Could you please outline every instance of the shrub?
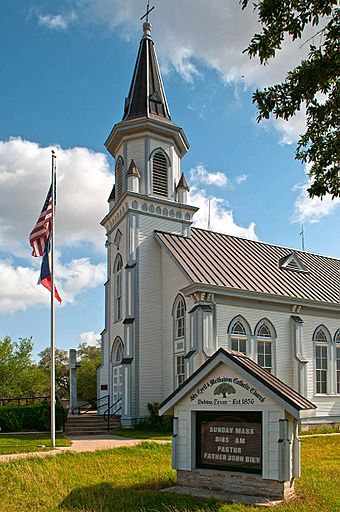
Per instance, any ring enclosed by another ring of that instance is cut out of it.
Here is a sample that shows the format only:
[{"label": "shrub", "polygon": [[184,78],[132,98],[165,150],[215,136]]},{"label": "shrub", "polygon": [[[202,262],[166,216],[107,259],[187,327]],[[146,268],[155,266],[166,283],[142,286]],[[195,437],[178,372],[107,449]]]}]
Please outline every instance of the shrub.
[{"label": "shrub", "polygon": [[152,402],[147,404],[148,409],[149,413],[149,418],[142,419],[136,426],[137,430],[157,432],[161,432],[163,433],[172,431],[172,417],[166,416],[159,416],[158,412],[159,410],[159,403],[155,402]]},{"label": "shrub", "polygon": [[[6,405],[0,407],[0,427],[2,432],[19,432],[23,430],[34,431],[50,431],[50,402],[46,400],[37,405],[18,406]],[[66,420],[67,414],[65,410],[58,401],[55,408],[56,420],[56,429],[58,430],[62,428]]]}]

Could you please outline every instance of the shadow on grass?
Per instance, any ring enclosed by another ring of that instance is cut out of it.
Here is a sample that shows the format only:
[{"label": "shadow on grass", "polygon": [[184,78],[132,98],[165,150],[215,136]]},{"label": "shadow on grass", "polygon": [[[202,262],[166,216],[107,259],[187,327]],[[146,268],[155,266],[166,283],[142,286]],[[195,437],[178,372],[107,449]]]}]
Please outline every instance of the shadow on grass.
[{"label": "shadow on grass", "polygon": [[125,487],[115,487],[114,484],[106,483],[75,489],[60,503],[58,510],[90,512],[126,512],[131,511],[174,512],[181,511],[190,512],[202,510],[206,512],[218,512],[222,504],[212,499],[204,499],[187,496],[158,492],[163,487],[157,482],[149,482],[139,486]]}]

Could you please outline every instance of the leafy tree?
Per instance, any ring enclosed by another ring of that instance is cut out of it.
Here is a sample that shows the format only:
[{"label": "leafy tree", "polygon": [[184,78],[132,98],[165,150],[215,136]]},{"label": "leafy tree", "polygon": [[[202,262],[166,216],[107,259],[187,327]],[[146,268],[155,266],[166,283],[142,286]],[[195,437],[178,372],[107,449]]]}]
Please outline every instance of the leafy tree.
[{"label": "leafy tree", "polygon": [[[246,50],[250,57],[259,56],[261,64],[267,64],[280,48],[284,39],[288,34],[293,40],[302,39],[306,26],[316,26],[315,33],[321,41],[317,45],[312,38],[305,40],[302,45],[309,43],[309,55],[294,69],[289,71],[284,82],[255,92],[252,99],[257,106],[259,113],[257,120],[268,119],[270,115],[287,120],[296,114],[305,102],[307,118],[307,131],[299,137],[295,158],[310,165],[309,175],[311,179],[311,185],[308,190],[310,197],[317,196],[322,198],[329,192],[333,197],[340,197],[340,78],[340,9],[336,0],[260,0],[253,3],[254,9],[258,11],[259,20],[263,28],[261,34],[255,34]],[[249,0],[239,0],[243,9],[248,5]]]},{"label": "leafy tree", "polygon": [[81,400],[94,401],[97,396],[97,369],[101,361],[101,350],[98,341],[96,345],[88,345],[85,343],[80,344],[77,350],[78,356],[81,362],[81,366],[77,371],[77,381],[78,399]]},{"label": "leafy tree", "polygon": [[5,336],[0,342],[0,398],[10,398],[28,396],[43,396],[49,394],[49,378],[47,373],[34,362],[32,357],[33,343],[31,338],[20,338],[18,342],[12,340],[10,336]]},{"label": "leafy tree", "polygon": [[[65,350],[56,348],[55,353],[56,382],[56,392],[59,398],[68,398],[69,392],[69,380],[68,357],[68,352]],[[42,351],[37,355],[40,359],[39,363],[39,367],[44,368],[49,374],[50,370],[51,362],[51,350],[49,346]]]},{"label": "leafy tree", "polygon": [[216,387],[214,391],[214,395],[218,395],[222,394],[223,397],[226,398],[227,394],[234,394],[236,393],[235,388],[230,384],[226,383],[222,383]]}]

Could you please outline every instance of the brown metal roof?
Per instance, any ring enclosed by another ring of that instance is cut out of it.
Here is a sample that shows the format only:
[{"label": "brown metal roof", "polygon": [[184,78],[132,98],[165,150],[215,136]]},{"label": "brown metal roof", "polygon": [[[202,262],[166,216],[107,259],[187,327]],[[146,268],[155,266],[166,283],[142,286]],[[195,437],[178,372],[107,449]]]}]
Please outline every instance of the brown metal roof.
[{"label": "brown metal roof", "polygon": [[215,359],[223,359],[223,356],[235,363],[249,374],[255,378],[296,410],[306,410],[315,409],[316,406],[291,387],[264,369],[251,359],[242,353],[226,349],[220,348],[201,366],[178,388],[161,403],[159,407],[161,409],[174,398],[177,394],[180,395],[183,388],[188,386],[196,377],[200,373],[204,373],[205,368]]},{"label": "brown metal roof", "polygon": [[[340,304],[340,259],[332,258],[247,239],[195,228],[192,228],[190,237],[156,231],[156,237],[177,262],[186,274],[192,283],[199,283],[225,287],[240,290],[329,303]],[[307,270],[306,272],[293,271],[279,266],[280,260],[292,253],[296,254]]]},{"label": "brown metal roof", "polygon": [[144,31],[144,35],[141,41],[131,84],[128,97],[126,101],[123,120],[141,117],[149,117],[154,116],[163,118],[170,121],[171,119],[169,110],[162,81],[153,41],[151,37],[151,25],[145,22],[143,26]]}]

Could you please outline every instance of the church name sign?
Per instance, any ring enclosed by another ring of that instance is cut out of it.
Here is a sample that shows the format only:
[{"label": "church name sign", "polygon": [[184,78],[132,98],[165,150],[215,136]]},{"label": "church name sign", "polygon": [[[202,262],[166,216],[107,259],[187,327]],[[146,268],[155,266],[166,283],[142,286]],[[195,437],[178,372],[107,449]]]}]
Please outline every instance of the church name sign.
[{"label": "church name sign", "polygon": [[190,394],[190,402],[199,405],[226,405],[231,406],[263,404],[267,398],[260,393],[256,387],[244,380],[238,377],[223,376],[219,376],[208,380],[198,387],[195,391]]},{"label": "church name sign", "polygon": [[197,448],[196,455],[197,467],[201,468],[240,471],[251,473],[261,473],[262,467],[262,413],[228,412],[230,413],[197,413],[196,424],[196,430]]}]

